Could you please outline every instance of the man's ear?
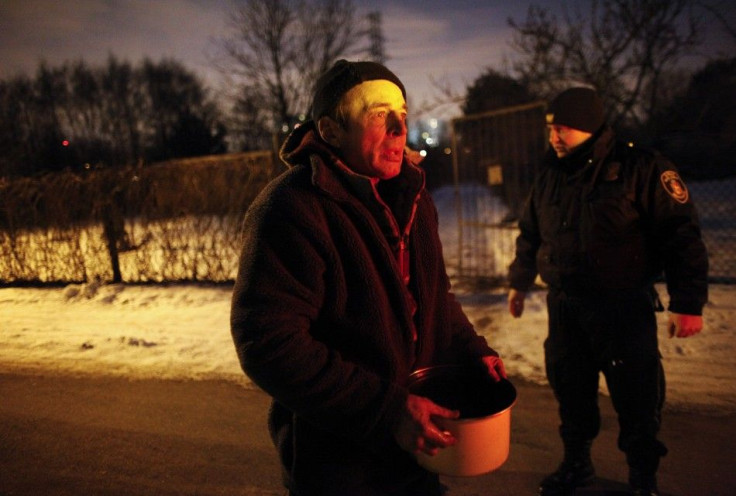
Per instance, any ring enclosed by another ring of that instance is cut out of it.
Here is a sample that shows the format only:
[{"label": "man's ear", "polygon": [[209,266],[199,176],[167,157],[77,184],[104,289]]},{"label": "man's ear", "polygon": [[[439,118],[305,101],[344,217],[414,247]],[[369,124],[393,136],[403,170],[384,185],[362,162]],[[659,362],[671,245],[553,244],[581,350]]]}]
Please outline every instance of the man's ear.
[{"label": "man's ear", "polygon": [[317,123],[317,128],[320,135],[323,140],[332,146],[338,148],[340,147],[340,138],[342,130],[337,122],[333,119],[327,116],[321,117]]}]

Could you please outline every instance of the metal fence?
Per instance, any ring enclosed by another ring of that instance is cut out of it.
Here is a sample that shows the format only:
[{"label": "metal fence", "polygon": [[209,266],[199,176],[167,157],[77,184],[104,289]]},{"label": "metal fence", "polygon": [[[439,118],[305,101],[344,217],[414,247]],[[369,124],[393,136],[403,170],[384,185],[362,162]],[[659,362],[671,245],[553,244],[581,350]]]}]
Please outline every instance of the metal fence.
[{"label": "metal fence", "polygon": [[[458,236],[457,246],[456,273],[459,278],[493,284],[502,284],[506,279],[508,267],[514,257],[515,241],[518,234],[517,220],[532,181],[546,148],[546,132],[544,124],[545,103],[539,102],[455,119],[452,124],[454,182],[456,187]],[[709,279],[713,282],[736,283],[736,175],[727,178],[703,181],[688,181],[688,186],[700,216],[704,241],[708,249],[710,262]]]}]

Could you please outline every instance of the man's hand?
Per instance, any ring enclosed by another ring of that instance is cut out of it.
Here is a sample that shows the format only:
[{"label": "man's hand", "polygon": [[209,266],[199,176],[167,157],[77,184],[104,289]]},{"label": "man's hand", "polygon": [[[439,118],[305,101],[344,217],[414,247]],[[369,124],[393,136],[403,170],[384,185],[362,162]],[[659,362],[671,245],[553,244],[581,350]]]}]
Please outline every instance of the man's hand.
[{"label": "man's hand", "polygon": [[508,296],[508,306],[510,314],[514,317],[517,318],[521,316],[523,312],[524,308],[524,302],[526,294],[525,292],[514,290],[516,289],[511,289]]},{"label": "man's hand", "polygon": [[487,368],[489,374],[495,381],[499,381],[503,378],[507,378],[507,373],[506,373],[504,364],[500,357],[494,356],[486,356],[481,359]]},{"label": "man's hand", "polygon": [[672,313],[669,314],[668,330],[670,338],[674,337],[683,338],[698,334],[702,329],[703,325],[702,316]]},{"label": "man's hand", "polygon": [[455,444],[456,440],[449,432],[444,431],[433,421],[433,417],[454,419],[459,417],[460,412],[456,410],[450,410],[438,405],[427,398],[410,394],[408,398],[400,419],[394,429],[394,437],[401,448],[411,453],[423,452],[433,457],[441,449]]}]

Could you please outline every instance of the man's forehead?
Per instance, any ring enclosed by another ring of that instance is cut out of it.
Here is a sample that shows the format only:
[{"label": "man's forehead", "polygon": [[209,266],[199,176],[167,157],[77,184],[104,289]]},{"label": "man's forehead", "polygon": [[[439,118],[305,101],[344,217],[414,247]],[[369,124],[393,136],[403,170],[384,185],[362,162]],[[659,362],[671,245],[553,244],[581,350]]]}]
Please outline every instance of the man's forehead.
[{"label": "man's forehead", "polygon": [[349,90],[343,97],[345,102],[351,105],[360,105],[365,108],[372,108],[378,106],[396,106],[407,107],[401,90],[397,85],[390,81],[386,80],[371,80],[360,83]]}]

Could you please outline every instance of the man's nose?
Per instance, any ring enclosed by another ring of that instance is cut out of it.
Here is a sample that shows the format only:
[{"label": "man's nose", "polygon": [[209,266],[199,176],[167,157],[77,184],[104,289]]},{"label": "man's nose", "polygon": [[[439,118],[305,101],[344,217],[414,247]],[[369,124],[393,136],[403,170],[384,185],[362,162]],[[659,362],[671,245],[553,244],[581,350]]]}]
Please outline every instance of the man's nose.
[{"label": "man's nose", "polygon": [[401,113],[393,112],[388,115],[387,129],[389,133],[393,135],[398,136],[406,135],[408,131],[405,118]]}]

